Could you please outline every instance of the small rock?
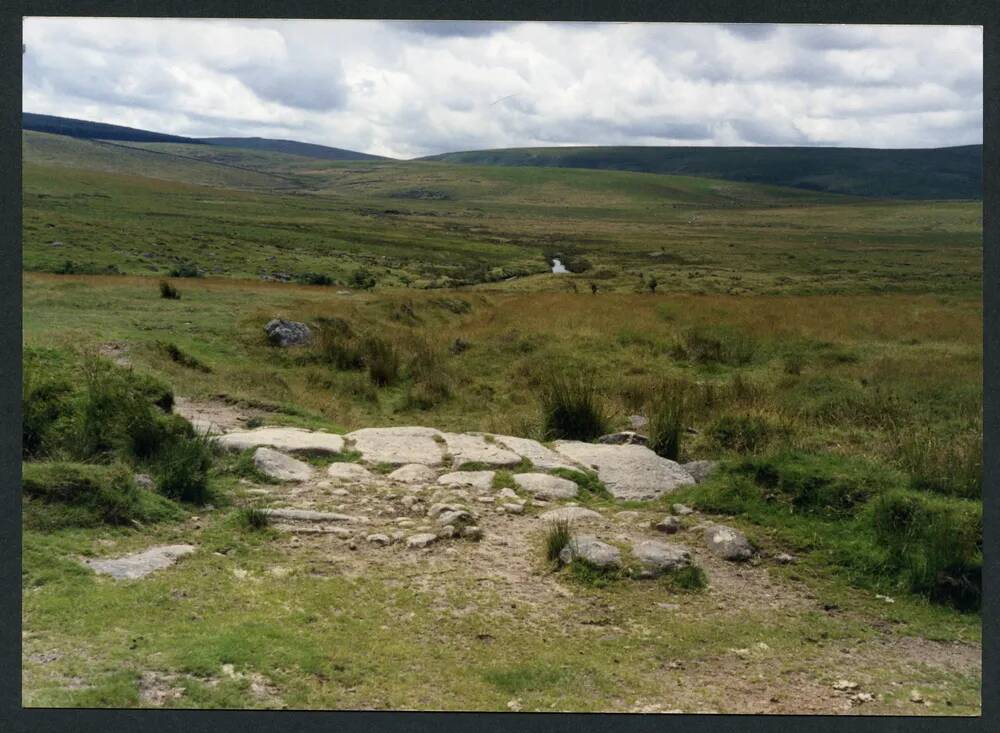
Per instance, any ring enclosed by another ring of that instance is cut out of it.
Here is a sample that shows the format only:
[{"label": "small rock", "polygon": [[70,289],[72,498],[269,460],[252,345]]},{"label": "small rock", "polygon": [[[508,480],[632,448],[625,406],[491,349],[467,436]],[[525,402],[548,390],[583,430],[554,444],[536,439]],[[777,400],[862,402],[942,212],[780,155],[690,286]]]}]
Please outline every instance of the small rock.
[{"label": "small rock", "polygon": [[425,465],[419,464],[406,464],[388,474],[387,478],[392,481],[410,484],[418,483],[421,484],[427,484],[435,482],[437,478],[437,473],[431,468]]},{"label": "small rock", "polygon": [[894,599],[886,595],[880,594],[876,594],[876,598],[890,604],[895,603]]},{"label": "small rock", "polygon": [[538,517],[545,521],[555,522],[556,521],[575,521],[591,519],[602,519],[601,515],[595,511],[581,507],[573,506],[567,506],[547,511]]},{"label": "small rock", "polygon": [[909,700],[914,703],[923,703],[924,699],[921,694],[919,690],[914,689],[910,691]]},{"label": "small rock", "polygon": [[260,446],[254,454],[254,464],[256,468],[269,477],[284,481],[306,481],[312,476],[312,468],[307,464],[268,447]]},{"label": "small rock", "polygon": [[407,540],[407,547],[414,549],[424,548],[429,546],[437,540],[437,534],[423,533],[410,536]]},{"label": "small rock", "polygon": [[839,691],[847,691],[854,690],[858,688],[858,684],[844,679],[841,679],[833,684],[833,688]]},{"label": "small rock", "polygon": [[481,540],[483,536],[483,532],[480,527],[473,525],[462,527],[461,534],[462,537],[473,541],[477,541]]},{"label": "small rock", "polygon": [[781,564],[791,564],[797,561],[795,557],[786,553],[781,553],[775,557],[775,561]]},{"label": "small rock", "polygon": [[476,502],[487,504],[492,504],[495,502],[495,498],[491,496],[477,496],[475,499]]},{"label": "small rock", "polygon": [[497,496],[500,498],[513,499],[517,499],[519,498],[515,491],[514,491],[508,487],[505,487],[498,492]]},{"label": "small rock", "polygon": [[469,486],[481,490],[486,490],[491,489],[495,471],[458,471],[445,474],[438,478],[437,483],[441,485],[450,486]]},{"label": "small rock", "polygon": [[349,496],[350,492],[345,489],[341,488],[330,491],[331,495],[340,497]]},{"label": "small rock", "polygon": [[390,537],[384,534],[378,533],[370,534],[365,538],[367,542],[380,546],[385,546],[391,543]]},{"label": "small rock", "polygon": [[633,431],[622,431],[604,435],[597,438],[596,442],[601,444],[614,445],[640,445],[644,446],[648,445],[648,439],[647,437]]},{"label": "small rock", "polygon": [[439,528],[437,531],[436,536],[440,539],[448,539],[452,538],[456,536],[456,530],[454,526],[449,524]]},{"label": "small rock", "polygon": [[371,483],[377,480],[376,475],[363,466],[354,463],[340,462],[334,462],[327,467],[327,474],[330,478],[341,482],[364,483]]},{"label": "small rock", "polygon": [[682,464],[682,467],[694,478],[696,483],[701,483],[707,479],[718,466],[718,461],[703,460],[699,460]]},{"label": "small rock", "polygon": [[639,415],[630,415],[628,418],[632,430],[637,431],[641,430],[647,426],[649,421],[645,416]]},{"label": "small rock", "polygon": [[685,516],[694,513],[694,510],[687,506],[679,503],[674,503],[671,508],[675,515]]},{"label": "small rock", "polygon": [[705,529],[705,538],[710,552],[723,559],[733,561],[742,561],[749,560],[753,554],[753,549],[746,537],[736,530],[722,525],[712,525]]},{"label": "small rock", "polygon": [[874,696],[870,693],[860,692],[850,697],[851,701],[856,704],[861,704],[871,702],[874,700]]},{"label": "small rock", "polygon": [[520,700],[515,698],[507,702],[507,708],[514,712],[518,712],[522,710],[522,705]]},{"label": "small rock", "polygon": [[513,478],[518,487],[540,499],[569,499],[577,496],[579,489],[575,482],[560,477],[537,473],[526,473],[524,474],[515,474]]},{"label": "small rock", "polygon": [[517,503],[509,502],[501,505],[500,508],[506,513],[519,515],[524,513],[525,505],[522,503]]},{"label": "small rock", "polygon": [[691,562],[690,551],[685,547],[653,540],[647,540],[636,543],[633,547],[633,553],[640,562],[642,566],[640,577],[655,577],[666,572],[671,572],[689,566]]},{"label": "small rock", "polygon": [[439,526],[451,525],[457,527],[474,524],[475,518],[470,512],[462,509],[445,511],[438,514],[435,520]]},{"label": "small rock", "polygon": [[134,474],[134,482],[136,486],[142,489],[151,491],[155,489],[155,482],[150,475],[141,473]]},{"label": "small rock", "polygon": [[676,534],[682,527],[680,520],[676,517],[671,515],[666,517],[659,522],[653,525],[655,529],[666,534]]},{"label": "small rock", "polygon": [[621,558],[619,550],[615,547],[600,541],[596,537],[589,535],[582,535],[573,538],[569,543],[560,553],[560,560],[566,565],[575,559],[579,559],[597,568],[606,569],[618,568],[621,564]]},{"label": "small rock", "polygon": [[265,325],[264,329],[269,342],[273,345],[283,347],[306,344],[310,342],[312,338],[311,330],[303,323],[282,319],[273,319]]}]

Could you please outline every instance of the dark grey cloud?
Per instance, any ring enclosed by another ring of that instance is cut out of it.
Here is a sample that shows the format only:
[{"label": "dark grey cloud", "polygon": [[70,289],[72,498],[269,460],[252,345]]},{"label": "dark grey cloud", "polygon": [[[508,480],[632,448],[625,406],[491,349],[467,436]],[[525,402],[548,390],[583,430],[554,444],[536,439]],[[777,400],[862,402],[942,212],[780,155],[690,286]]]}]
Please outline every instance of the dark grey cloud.
[{"label": "dark grey cloud", "polygon": [[460,149],[578,144],[833,145],[873,147],[928,147],[982,142],[982,34],[980,28],[897,26],[820,26],[757,24],[539,23],[435,21],[294,21],[46,18],[25,20],[24,109],[195,136],[254,135],[289,138],[401,157],[412,157]]}]

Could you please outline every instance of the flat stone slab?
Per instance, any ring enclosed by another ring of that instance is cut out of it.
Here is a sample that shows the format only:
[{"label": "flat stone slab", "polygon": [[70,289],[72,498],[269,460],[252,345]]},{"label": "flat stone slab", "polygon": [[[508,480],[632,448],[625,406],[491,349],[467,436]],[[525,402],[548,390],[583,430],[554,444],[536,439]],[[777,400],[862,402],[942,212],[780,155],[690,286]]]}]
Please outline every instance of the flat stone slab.
[{"label": "flat stone slab", "polygon": [[420,464],[407,464],[395,470],[388,474],[387,478],[392,481],[410,484],[427,484],[434,483],[437,479],[437,472],[428,466]]},{"label": "flat stone slab", "polygon": [[681,569],[690,565],[691,561],[690,551],[685,546],[653,540],[644,540],[633,545],[633,553],[642,565],[641,574],[646,577],[650,577]]},{"label": "flat stone slab", "polygon": [[408,548],[414,549],[418,549],[427,547],[434,543],[438,538],[437,534],[427,533],[422,533],[413,535],[407,538],[406,542]]},{"label": "flat stone slab", "polygon": [[336,454],[342,452],[344,447],[344,440],[342,436],[330,433],[313,431],[291,427],[263,427],[252,430],[228,433],[217,438],[219,445],[227,449],[240,451],[261,446],[265,446],[284,451],[305,451]]},{"label": "flat stone slab", "polygon": [[753,555],[753,548],[746,536],[737,530],[723,525],[712,525],[704,529],[704,536],[709,550],[715,555],[723,559],[736,562],[749,560]]},{"label": "flat stone slab", "polygon": [[536,473],[527,473],[523,474],[515,474],[512,478],[518,487],[536,497],[548,500],[569,499],[577,496],[579,489],[575,482],[555,476]]},{"label": "flat stone slab", "polygon": [[365,523],[366,519],[363,517],[354,516],[338,513],[296,509],[264,509],[268,516],[274,519],[292,521],[321,522],[342,522]]},{"label": "flat stone slab", "polygon": [[646,447],[632,444],[616,445],[594,444],[572,441],[558,441],[555,445],[555,450],[572,460],[596,470],[600,479],[615,498],[630,500],[650,500],[669,493],[679,487],[694,484],[694,478],[677,463],[662,457]]},{"label": "flat stone slab", "polygon": [[592,566],[603,569],[613,569],[621,566],[621,556],[618,548],[600,541],[596,537],[588,535],[581,535],[570,540],[569,544],[562,549],[559,556],[562,563],[568,563],[576,559],[581,560]]},{"label": "flat stone slab", "polygon": [[254,464],[257,469],[271,478],[283,481],[308,481],[312,475],[312,469],[310,465],[268,447],[260,446],[254,454]]},{"label": "flat stone slab", "polygon": [[356,483],[367,484],[376,482],[380,477],[365,467],[358,464],[352,463],[335,462],[329,465],[327,469],[327,475],[336,481],[344,483]]},{"label": "flat stone slab", "polygon": [[448,453],[452,456],[454,466],[459,466],[464,463],[473,462],[491,466],[502,467],[518,465],[522,459],[520,455],[508,449],[496,442],[489,442],[482,436],[478,435],[454,433],[443,433]]},{"label": "flat stone slab", "polygon": [[595,519],[599,520],[603,518],[598,512],[581,507],[570,506],[572,507],[562,507],[547,511],[539,515],[540,520],[553,522],[558,521],[567,521],[571,522],[585,520],[591,520]]},{"label": "flat stone slab", "polygon": [[484,491],[491,489],[495,471],[458,471],[456,472],[446,473],[437,479],[438,484],[446,486],[467,486]]},{"label": "flat stone slab", "polygon": [[545,470],[551,470],[557,468],[566,468],[576,470],[580,469],[579,465],[547,447],[535,440],[512,436],[495,436],[495,440],[510,450],[531,461],[535,467]]},{"label": "flat stone slab", "polygon": [[435,438],[443,441],[442,433],[434,429],[422,427],[394,427],[390,428],[367,428],[352,432],[345,437],[353,441],[355,449],[361,453],[364,460],[370,463],[395,465],[418,464],[429,466],[440,466],[443,460],[444,448]]},{"label": "flat stone slab", "polygon": [[187,544],[173,545],[155,546],[141,552],[113,559],[85,559],[84,563],[93,569],[97,573],[109,575],[116,579],[135,579],[143,577],[157,570],[171,566],[181,557],[195,552],[195,547]]}]

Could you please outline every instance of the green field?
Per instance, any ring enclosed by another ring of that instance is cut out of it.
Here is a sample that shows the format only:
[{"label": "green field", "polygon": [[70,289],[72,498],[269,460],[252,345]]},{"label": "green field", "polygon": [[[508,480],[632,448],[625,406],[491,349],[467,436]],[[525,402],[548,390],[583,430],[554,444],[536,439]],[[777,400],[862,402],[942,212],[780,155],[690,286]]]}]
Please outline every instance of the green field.
[{"label": "green field", "polygon": [[[486,538],[475,550],[418,554],[240,527],[240,509],[279,501],[240,458],[215,456],[207,481],[211,507],[173,497],[159,514],[133,507],[142,527],[78,519],[32,494],[24,537],[24,703],[30,705],[356,708],[979,714],[981,624],[977,585],[981,564],[982,306],[982,203],[878,200],[714,179],[632,172],[386,161],[341,162],[214,146],[98,142],[24,133],[24,343],[27,355],[25,405],[34,405],[45,438],[24,465],[36,471],[55,461],[115,466],[155,473],[158,463],[125,445],[83,457],[76,437],[93,399],[95,362],[115,355],[191,404],[251,420],[343,432],[373,426],[410,425],[551,439],[542,402],[554,373],[584,375],[612,430],[667,409],[656,395],[681,408],[678,460],[719,459],[724,465],[712,480],[647,504],[584,496],[622,537],[683,503],[745,531],[761,551],[761,562],[741,567],[702,557],[710,588],[696,592],[636,581],[595,582],[546,565],[537,513],[484,519]],[[73,559],[184,541],[201,549],[172,569],[123,585],[95,575]],[[267,344],[262,326],[275,316],[311,323],[317,338],[311,346],[280,350]],[[831,686],[842,678],[874,696],[861,704]],[[161,298],[160,280],[170,280],[180,299]],[[559,257],[574,273],[551,274],[550,258]],[[78,417],[46,419],[46,404]],[[798,557],[794,565],[773,562],[782,551]],[[321,274],[331,285],[303,284]]]}]

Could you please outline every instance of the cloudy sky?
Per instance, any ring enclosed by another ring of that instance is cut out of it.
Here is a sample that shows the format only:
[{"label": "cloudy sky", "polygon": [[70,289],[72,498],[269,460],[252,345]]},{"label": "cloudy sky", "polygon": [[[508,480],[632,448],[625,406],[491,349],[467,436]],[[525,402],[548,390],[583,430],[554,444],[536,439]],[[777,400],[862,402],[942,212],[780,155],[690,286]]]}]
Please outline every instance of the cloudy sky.
[{"label": "cloudy sky", "polygon": [[877,147],[934,147],[982,142],[982,31],[978,27],[544,23],[113,19],[28,18],[24,23],[23,109],[190,136],[254,136],[286,138],[405,158],[450,151],[503,147],[574,145],[807,145]]}]

